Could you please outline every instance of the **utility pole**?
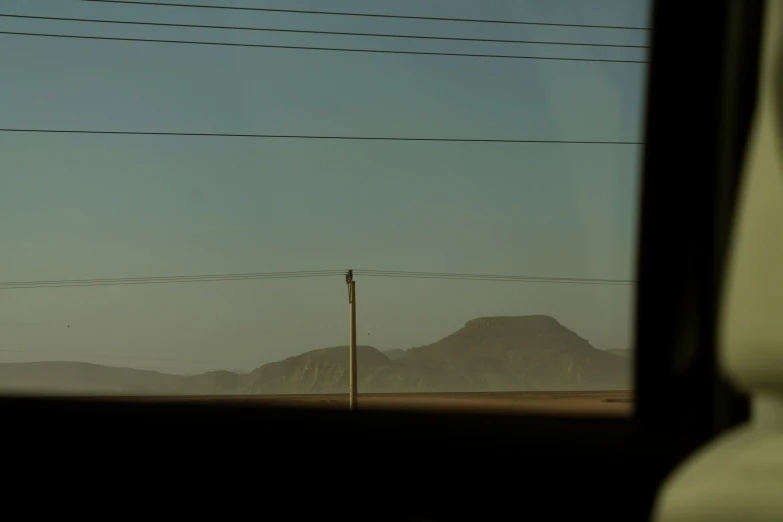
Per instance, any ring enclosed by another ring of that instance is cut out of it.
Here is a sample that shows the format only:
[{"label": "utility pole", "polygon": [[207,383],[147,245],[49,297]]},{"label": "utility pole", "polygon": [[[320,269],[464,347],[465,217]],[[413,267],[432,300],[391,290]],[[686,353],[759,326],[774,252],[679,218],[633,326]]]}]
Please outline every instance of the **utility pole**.
[{"label": "utility pole", "polygon": [[352,270],[348,270],[346,277],[346,282],[348,286],[349,294],[350,320],[350,335],[349,358],[349,406],[351,411],[355,411],[357,408],[358,388],[357,383],[357,357],[356,334],[356,296]]}]

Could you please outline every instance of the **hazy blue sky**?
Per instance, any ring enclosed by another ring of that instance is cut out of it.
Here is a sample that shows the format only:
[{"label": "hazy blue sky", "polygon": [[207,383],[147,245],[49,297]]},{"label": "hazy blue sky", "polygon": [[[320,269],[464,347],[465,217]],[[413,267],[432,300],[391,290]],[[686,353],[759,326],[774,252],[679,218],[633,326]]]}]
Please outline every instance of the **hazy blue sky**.
[{"label": "hazy blue sky", "polygon": [[[633,278],[640,147],[597,145],[358,142],[0,133],[0,281],[357,268],[567,277]],[[71,40],[0,35],[0,128],[28,128],[580,140],[640,140],[646,67],[639,64],[462,58]],[[311,349],[347,343],[347,296],[343,278],[0,291],[0,360],[79,360],[164,370],[193,371],[218,367],[248,369],[264,362]],[[632,288],[615,287],[365,278],[357,281],[359,340],[385,350],[429,344],[480,315],[550,314],[600,348],[627,347],[632,330]],[[61,0],[3,0],[1,13],[330,30],[609,43],[646,43],[647,32],[637,31],[352,18],[100,4]],[[0,18],[0,30],[388,49],[642,59],[644,50],[533,45],[413,41],[390,39],[140,27]],[[647,1],[359,0],[232,0],[235,5],[617,25],[649,25]]]}]

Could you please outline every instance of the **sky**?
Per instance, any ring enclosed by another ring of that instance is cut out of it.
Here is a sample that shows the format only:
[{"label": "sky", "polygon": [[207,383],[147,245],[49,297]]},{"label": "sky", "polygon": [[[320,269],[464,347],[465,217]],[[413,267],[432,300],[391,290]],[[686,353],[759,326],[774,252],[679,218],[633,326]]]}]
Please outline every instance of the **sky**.
[{"label": "sky", "polygon": [[[630,145],[456,143],[1,133],[0,138],[0,282],[335,269],[361,269],[620,279],[634,279],[641,146]],[[642,141],[646,71],[644,64],[378,54],[86,40],[0,35],[0,128],[512,139]],[[0,291],[0,361],[71,360],[188,373],[217,369],[249,370],[265,362],[348,341],[348,302],[344,277]],[[426,345],[480,316],[549,314],[599,348],[630,348],[633,334],[633,287],[358,277],[357,316],[359,342],[384,350]],[[218,25],[601,43],[646,44],[647,31],[385,19],[92,3],[75,0],[3,0],[0,13]],[[24,20],[0,17],[0,30],[8,31],[316,46],[588,58],[645,59],[645,49],[437,41]],[[517,0],[397,0],[393,3],[352,0],[189,0],[189,3],[586,24],[649,26],[647,1]]]}]

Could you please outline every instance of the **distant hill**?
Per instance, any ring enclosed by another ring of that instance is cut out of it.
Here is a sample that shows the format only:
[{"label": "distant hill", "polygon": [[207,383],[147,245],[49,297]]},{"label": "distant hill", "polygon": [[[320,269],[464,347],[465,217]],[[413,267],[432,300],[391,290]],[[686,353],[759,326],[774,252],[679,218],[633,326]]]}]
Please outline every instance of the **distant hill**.
[{"label": "distant hill", "polygon": [[[626,389],[630,387],[630,360],[595,348],[584,339],[548,316],[481,317],[467,322],[463,328],[432,344],[407,350],[394,350],[384,353],[370,346],[358,346],[358,376],[360,392],[371,393],[398,392],[454,392]],[[61,392],[146,395],[211,394],[251,394],[346,393],[348,389],[348,346],[339,346],[311,351],[279,361],[266,364],[246,374],[218,371],[193,376],[171,375],[149,371],[109,367],[83,363],[53,362],[0,364],[0,389],[24,392],[37,391],[45,393]]]},{"label": "distant hill", "polygon": [[[349,388],[349,346],[338,346],[308,352],[276,362],[266,364],[241,378],[240,393],[260,394],[297,393],[347,393]],[[378,368],[385,368],[393,363],[388,357],[378,350],[368,346],[357,346],[358,377],[361,382],[368,375],[373,375]]]},{"label": "distant hill", "polygon": [[552,390],[627,389],[631,383],[625,360],[595,348],[588,342],[549,316],[514,316],[510,317],[486,317],[468,321],[462,329],[430,345],[409,350],[404,363],[414,366],[425,378],[424,388],[429,391],[502,391]]},{"label": "distant hill", "polygon": [[199,383],[211,381],[208,373],[192,377],[166,374],[152,371],[113,367],[79,362],[32,362],[28,363],[0,363],[0,390],[24,393],[45,393],[132,394],[136,395],[190,393],[199,393]]},{"label": "distant hill", "polygon": [[405,357],[407,353],[407,350],[401,349],[390,349],[392,350],[387,350],[383,352],[390,360],[395,361],[399,360]]}]

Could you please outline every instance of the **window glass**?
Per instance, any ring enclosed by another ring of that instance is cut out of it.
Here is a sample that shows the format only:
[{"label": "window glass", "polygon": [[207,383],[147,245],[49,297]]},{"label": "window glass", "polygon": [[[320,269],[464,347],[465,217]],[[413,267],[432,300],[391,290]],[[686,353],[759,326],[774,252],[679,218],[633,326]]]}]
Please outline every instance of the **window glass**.
[{"label": "window glass", "polygon": [[0,390],[9,393],[119,395],[183,400],[215,395],[348,407],[350,308],[346,271],[355,281],[358,403],[375,407],[422,407],[627,413],[631,410],[635,242],[649,18],[647,1],[535,1],[399,0],[388,4],[351,0],[249,1],[192,0],[186,5],[113,1],[5,0],[0,10],[0,163],[0,242],[4,244],[0,291]]}]

